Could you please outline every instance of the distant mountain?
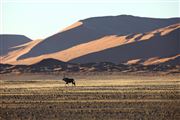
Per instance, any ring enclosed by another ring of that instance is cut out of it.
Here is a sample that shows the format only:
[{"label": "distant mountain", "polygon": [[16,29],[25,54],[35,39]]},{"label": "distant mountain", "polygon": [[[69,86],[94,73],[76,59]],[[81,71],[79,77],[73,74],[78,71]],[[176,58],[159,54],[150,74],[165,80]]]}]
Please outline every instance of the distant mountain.
[{"label": "distant mountain", "polygon": [[49,59],[45,59],[39,62],[32,65],[30,66],[33,67],[51,67],[61,65],[59,66],[64,66],[68,64],[68,63],[54,59],[50,58]]},{"label": "distant mountain", "polygon": [[32,41],[31,39],[23,35],[15,35],[5,34],[1,34],[0,37],[0,46],[1,44],[0,51],[0,56],[3,55],[4,55],[11,51],[16,50],[16,49],[15,47],[29,42]]},{"label": "distant mountain", "polygon": [[49,62],[51,58],[54,59],[65,62],[80,63],[80,64],[89,63],[98,63],[107,62],[119,64],[121,63],[130,64],[141,64],[145,65],[158,64],[164,63],[177,58],[175,57],[180,55],[179,43],[180,37],[180,18],[159,19],[155,18],[148,18],[125,15],[118,16],[97,17],[81,20],[66,28],[60,32],[53,35],[43,40],[35,40],[19,46],[16,51],[9,51],[7,55],[1,56],[2,63],[6,64],[20,64],[29,65],[38,63],[43,60],[48,59]]}]

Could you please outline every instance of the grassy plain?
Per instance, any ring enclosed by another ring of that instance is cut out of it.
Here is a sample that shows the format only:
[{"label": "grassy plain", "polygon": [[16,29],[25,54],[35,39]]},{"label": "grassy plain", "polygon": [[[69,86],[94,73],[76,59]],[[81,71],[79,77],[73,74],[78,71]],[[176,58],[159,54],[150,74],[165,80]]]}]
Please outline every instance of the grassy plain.
[{"label": "grassy plain", "polygon": [[76,86],[65,86],[64,82],[61,79],[62,77],[58,75],[21,75],[17,76],[13,75],[2,75],[0,82],[0,120],[153,120],[180,120],[180,75],[167,75],[163,76],[151,75],[111,75],[72,75],[76,80]]}]

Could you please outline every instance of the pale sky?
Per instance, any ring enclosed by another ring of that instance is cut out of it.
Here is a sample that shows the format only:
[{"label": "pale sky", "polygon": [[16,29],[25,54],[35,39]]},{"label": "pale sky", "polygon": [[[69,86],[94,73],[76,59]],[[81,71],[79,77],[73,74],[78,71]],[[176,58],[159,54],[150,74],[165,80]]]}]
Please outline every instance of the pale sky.
[{"label": "pale sky", "polygon": [[123,14],[139,16],[146,17],[161,18],[180,17],[180,0],[0,0],[0,21],[0,34],[19,34],[24,35],[32,39],[45,38],[58,32],[77,21],[91,17],[103,16],[114,15],[119,15]]}]

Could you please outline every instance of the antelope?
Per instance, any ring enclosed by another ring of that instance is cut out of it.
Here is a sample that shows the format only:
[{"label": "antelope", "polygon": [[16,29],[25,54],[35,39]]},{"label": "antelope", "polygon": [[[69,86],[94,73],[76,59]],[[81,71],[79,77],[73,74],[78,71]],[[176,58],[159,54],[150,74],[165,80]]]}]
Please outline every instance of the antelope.
[{"label": "antelope", "polygon": [[66,85],[69,85],[67,84],[72,83],[72,85],[76,86],[75,85],[75,80],[72,78],[65,77],[65,75],[63,75],[63,79],[61,80],[65,81]]}]

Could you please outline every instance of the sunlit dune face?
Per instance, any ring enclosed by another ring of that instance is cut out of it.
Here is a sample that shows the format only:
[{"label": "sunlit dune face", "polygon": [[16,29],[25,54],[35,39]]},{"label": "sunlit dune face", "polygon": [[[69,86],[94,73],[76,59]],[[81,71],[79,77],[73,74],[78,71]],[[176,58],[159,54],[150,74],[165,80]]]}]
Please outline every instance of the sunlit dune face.
[{"label": "sunlit dune face", "polygon": [[155,57],[147,59],[144,63],[144,65],[148,65],[156,63],[154,62],[156,61],[160,58],[158,57]]},{"label": "sunlit dune face", "polygon": [[64,61],[68,61],[70,60],[87,54],[96,52],[104,50],[110,48],[118,46],[124,44],[126,40],[125,41],[125,36],[117,37],[114,35],[110,36],[107,36],[97,40],[95,40],[91,42],[86,43],[78,45],[73,47],[60,52],[61,53],[53,54],[53,56],[56,55],[62,58],[60,59]]},{"label": "sunlit dune face", "polygon": [[179,29],[180,28],[180,24],[177,24],[170,26],[165,29],[165,30],[161,32],[162,37],[163,36],[171,32],[176,29]]},{"label": "sunlit dune face", "polygon": [[135,60],[130,60],[126,63],[131,65],[133,64],[136,64],[142,60],[140,59],[133,59]]},{"label": "sunlit dune face", "polygon": [[41,39],[38,39],[34,40],[30,42],[20,45],[13,47],[11,48],[17,48],[24,47],[38,43],[43,40]]},{"label": "sunlit dune face", "polygon": [[137,34],[133,36],[133,37],[129,39],[128,38],[126,43],[128,43],[135,42],[138,37],[142,36],[142,34]]},{"label": "sunlit dune face", "polygon": [[157,34],[159,33],[161,36],[167,35],[169,33],[179,28],[180,28],[180,24],[176,24],[174,25],[173,25],[163,28],[158,29],[151,32],[149,32],[144,35],[139,39],[142,40],[147,40],[153,37]]},{"label": "sunlit dune face", "polygon": [[139,40],[147,40],[153,37],[155,35],[153,33],[149,33],[149,34],[142,36],[143,37]]},{"label": "sunlit dune face", "polygon": [[151,58],[145,61],[144,64],[145,65],[149,65],[162,63],[166,62],[170,60],[172,60],[180,56],[180,54],[177,55],[172,57],[162,58],[157,57]]},{"label": "sunlit dune face", "polygon": [[84,23],[80,22],[77,22],[73,24],[68,27],[67,27],[60,32],[62,32],[75,28],[82,25]]},{"label": "sunlit dune face", "polygon": [[140,59],[129,60],[127,63],[127,64],[132,65],[132,64],[136,64],[140,63],[144,65],[153,65],[167,62],[168,61],[173,60],[179,57],[180,57],[180,54],[170,57],[161,58],[159,57],[155,57],[144,60]]}]

